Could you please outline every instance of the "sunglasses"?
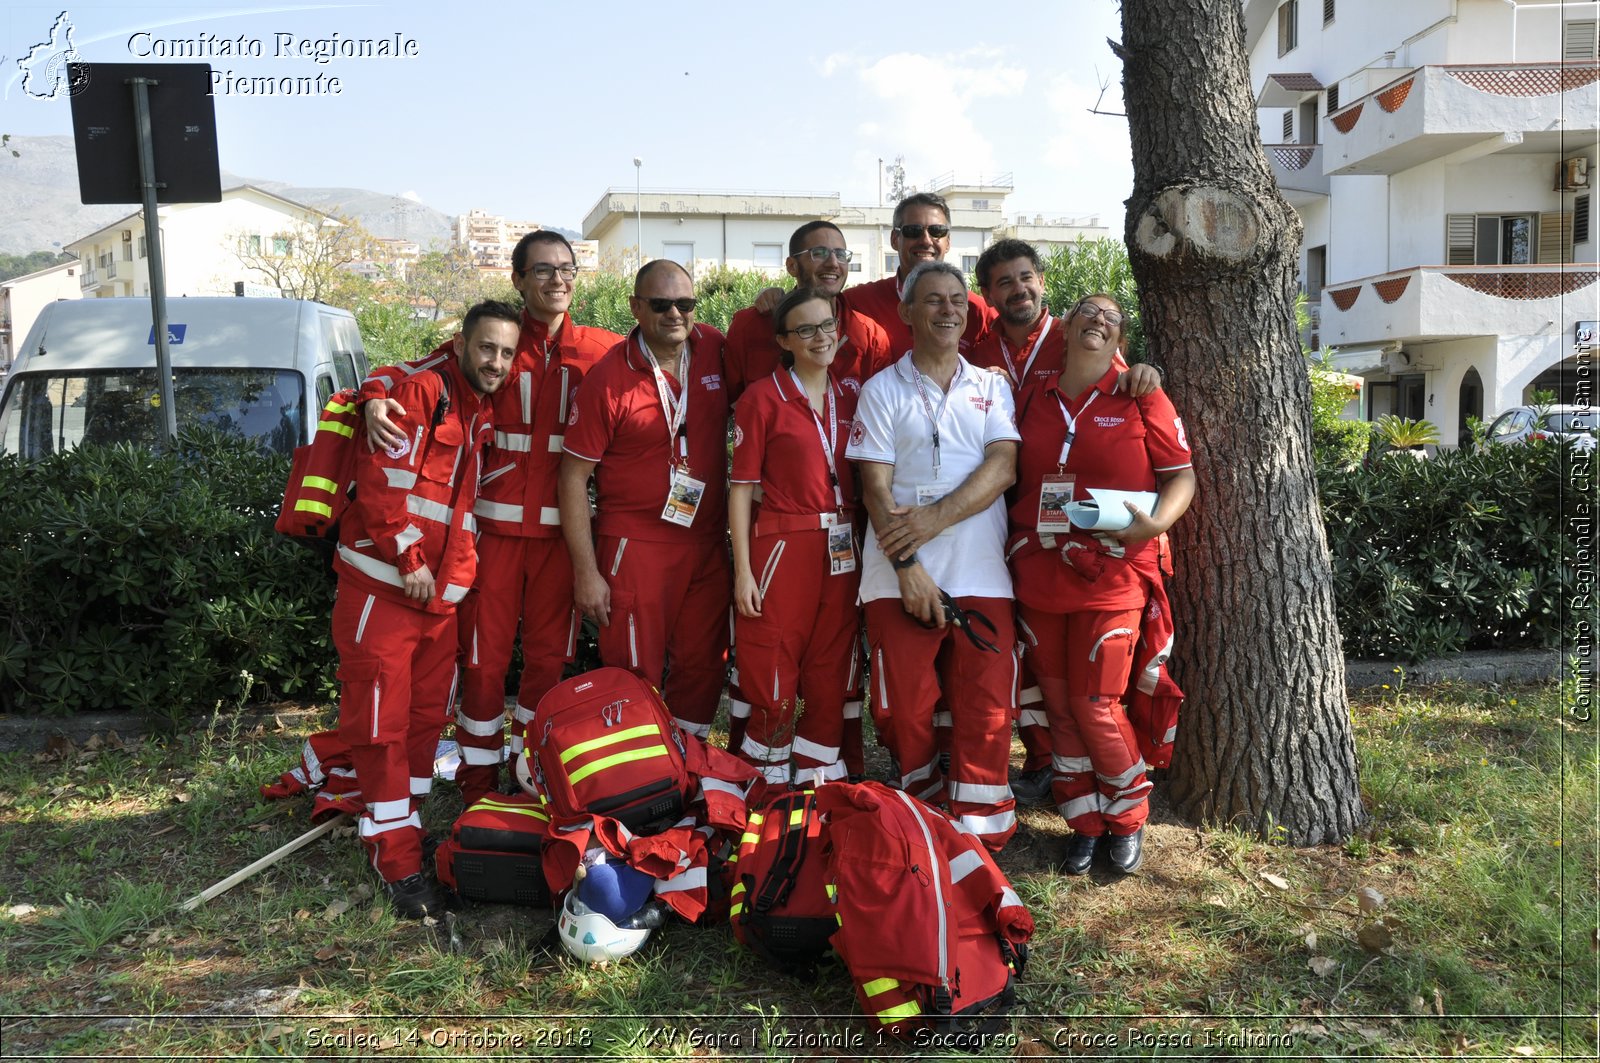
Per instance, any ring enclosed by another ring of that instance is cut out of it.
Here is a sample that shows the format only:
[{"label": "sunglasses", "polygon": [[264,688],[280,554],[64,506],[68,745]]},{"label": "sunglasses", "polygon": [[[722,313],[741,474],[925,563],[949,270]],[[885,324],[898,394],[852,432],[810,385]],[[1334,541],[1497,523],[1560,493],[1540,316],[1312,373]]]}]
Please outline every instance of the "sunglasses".
[{"label": "sunglasses", "polygon": [[948,225],[940,224],[923,225],[919,224],[906,224],[899,227],[899,231],[904,238],[912,240],[919,240],[926,234],[936,240],[947,238],[951,230]]},{"label": "sunglasses", "polygon": [[853,257],[853,252],[844,248],[832,249],[819,246],[800,251],[794,257],[798,258],[809,257],[815,262],[826,262],[831,256],[841,263],[849,263]]},{"label": "sunglasses", "polygon": [[641,297],[653,313],[664,314],[675,307],[679,311],[684,314],[692,313],[696,307],[698,301],[692,297],[683,297],[675,299],[648,297]]}]

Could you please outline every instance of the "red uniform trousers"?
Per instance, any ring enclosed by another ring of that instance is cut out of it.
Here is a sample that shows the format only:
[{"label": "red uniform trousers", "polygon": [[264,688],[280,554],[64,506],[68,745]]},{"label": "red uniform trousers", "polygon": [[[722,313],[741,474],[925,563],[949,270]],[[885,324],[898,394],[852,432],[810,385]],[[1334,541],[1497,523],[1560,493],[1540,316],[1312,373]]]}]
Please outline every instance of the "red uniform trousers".
[{"label": "red uniform trousers", "polygon": [[[925,629],[906,613],[899,598],[873,600],[864,605],[870,645],[874,702],[893,723],[885,742],[898,760],[902,774],[898,787],[934,805],[947,795],[950,814],[958,824],[978,835],[992,852],[1001,849],[1016,829],[1015,804],[1008,782],[1010,733],[1018,674],[1011,600],[962,596],[955,601],[962,608],[981,612],[995,623],[997,631],[992,640],[1002,651],[989,653],[974,646],[959,628]],[[940,770],[932,717],[942,692],[952,711],[951,763],[948,780]]]},{"label": "red uniform trousers", "polygon": [[1052,764],[1052,743],[1047,712],[1044,705],[1042,693],[1032,670],[1029,660],[1025,657],[1022,663],[1017,722],[1017,728],[1024,750],[1023,772],[1031,772],[1050,768]]},{"label": "red uniform trousers", "polygon": [[596,542],[597,561],[610,589],[610,623],[598,630],[598,648],[604,665],[628,668],[657,686],[679,724],[701,739],[707,738],[725,685],[728,650],[729,614],[732,598],[731,562],[725,537],[669,543],[601,535]]},{"label": "red uniform trousers", "polygon": [[523,732],[540,698],[559,681],[576,648],[577,618],[572,604],[574,572],[562,537],[503,536],[484,530],[477,539],[478,577],[473,591],[460,607],[460,630],[464,665],[462,704],[456,720],[456,736],[463,759],[456,778],[467,807],[497,786],[504,739],[505,681],[520,620],[523,666],[511,731],[511,755],[521,753]]},{"label": "red uniform trousers", "polygon": [[[757,522],[750,546],[752,571],[760,573],[761,617],[736,616],[735,627],[742,691],[751,704],[751,714],[737,753],[760,769],[769,782],[786,785],[791,781],[790,758],[794,764],[794,778],[809,784],[844,779],[847,769],[841,758],[845,702],[856,660],[859,572],[831,575],[826,530],[818,527],[815,514],[806,519],[810,525],[792,527],[781,514],[764,514]],[[805,708],[797,717],[798,702]]]},{"label": "red uniform trousers", "polygon": [[1031,635],[1027,652],[1048,713],[1054,754],[1053,798],[1072,829],[1089,836],[1132,834],[1148,819],[1148,795],[1152,785],[1146,777],[1146,765],[1120,699],[1127,688],[1141,621],[1141,609],[1063,613],[1043,612],[1018,604],[1021,621]]},{"label": "red uniform trousers", "polygon": [[340,702],[338,736],[346,744],[365,805],[358,830],[373,866],[384,881],[394,882],[421,871],[422,831],[418,807],[432,787],[434,757],[456,693],[457,619],[453,613],[430,613],[381,596],[341,580],[332,615],[332,636],[339,655]]}]

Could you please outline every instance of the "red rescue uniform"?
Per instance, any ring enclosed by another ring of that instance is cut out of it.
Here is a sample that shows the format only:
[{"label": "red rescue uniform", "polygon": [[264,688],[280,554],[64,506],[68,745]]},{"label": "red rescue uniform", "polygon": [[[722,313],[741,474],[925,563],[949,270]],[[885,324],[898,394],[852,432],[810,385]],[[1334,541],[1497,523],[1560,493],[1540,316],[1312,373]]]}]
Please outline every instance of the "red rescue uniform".
[{"label": "red rescue uniform", "polygon": [[[724,686],[731,602],[731,571],[726,542],[726,428],[730,408],[722,378],[723,335],[710,326],[696,324],[690,336],[681,381],[661,373],[674,404],[687,402],[681,435],[673,436],[652,365],[643,354],[637,328],[602,358],[588,374],[573,404],[564,441],[565,453],[596,464],[596,562],[610,589],[610,623],[600,629],[598,643],[603,663],[631,669],[659,687],[676,718],[699,737],[706,738]],[[704,484],[691,526],[686,527],[663,519],[676,466]]]},{"label": "red rescue uniform", "polygon": [[[753,708],[738,753],[761,769],[769,782],[789,783],[791,755],[798,779],[832,782],[846,775],[841,755],[846,697],[854,678],[859,619],[856,603],[860,577],[852,527],[857,498],[853,469],[844,456],[856,407],[856,392],[830,377],[828,398],[820,414],[813,408],[801,383],[789,370],[782,368],[752,384],[736,406],[732,482],[761,485],[764,494],[751,531],[750,562],[761,592],[761,616],[735,618],[741,688]],[[836,559],[829,548],[830,529],[842,528],[849,548]],[[805,709],[796,721],[799,702]]]},{"label": "red rescue uniform", "polygon": [[[455,695],[457,643],[455,608],[475,580],[474,505],[484,449],[493,432],[491,409],[470,387],[455,361],[449,360],[437,372],[417,373],[391,390],[406,412],[395,419],[405,438],[398,446],[373,453],[361,445],[357,458],[357,495],[343,518],[335,567],[340,578],[333,616],[333,637],[340,659],[341,692],[338,737],[347,747],[364,804],[359,833],[376,870],[385,881],[395,881],[420,871],[422,830],[416,806],[431,788],[435,750]],[[404,596],[403,576],[426,565],[435,578],[436,593],[424,604]],[[448,387],[449,406],[440,425],[430,424],[441,394]]]},{"label": "red rescue uniform", "polygon": [[[872,319],[884,329],[888,336],[891,363],[913,347],[911,328],[901,319],[899,312],[902,277],[895,275],[845,289],[840,295],[846,306]],[[959,346],[964,357],[988,332],[998,315],[979,294],[969,291],[967,323]]]},{"label": "red rescue uniform", "polygon": [[[725,348],[725,386],[728,390],[730,402],[737,402],[750,383],[764,379],[782,368],[781,349],[776,341],[771,313],[763,314],[752,307],[736,312],[730,323]],[[838,326],[839,347],[829,374],[857,394],[865,381],[896,358],[891,352],[888,334],[875,320],[852,309],[840,297],[833,300]]]},{"label": "red rescue uniform", "polygon": [[1119,371],[1115,365],[1093,386],[1077,397],[1061,394],[1058,377],[1026,388],[1018,402],[1021,443],[1015,499],[1010,508],[1011,537],[1007,551],[1014,577],[1021,633],[1049,716],[1054,756],[1053,798],[1072,829],[1089,836],[1133,834],[1148,818],[1146,765],[1121,701],[1129,681],[1143,610],[1160,578],[1162,540],[1108,546],[1086,532],[1038,532],[1041,487],[1045,476],[1072,475],[1072,501],[1088,500],[1090,488],[1155,492],[1158,473],[1186,469],[1192,464],[1182,423],[1166,394],[1158,390],[1138,400],[1114,391]]},{"label": "red rescue uniform", "polygon": [[[512,756],[520,752],[522,732],[540,698],[559,681],[575,649],[578,624],[572,601],[572,568],[561,531],[557,503],[557,476],[566,419],[583,376],[621,337],[607,330],[576,325],[566,316],[553,338],[546,324],[523,311],[517,352],[505,384],[492,397],[496,432],[474,512],[478,522],[480,579],[462,606],[459,625],[464,672],[456,732],[464,762],[456,777],[468,806],[496,785],[504,741],[505,681],[520,623],[523,665],[511,730]],[[455,357],[447,344],[419,361],[376,369],[363,385],[362,399],[381,397],[393,383]]]}]

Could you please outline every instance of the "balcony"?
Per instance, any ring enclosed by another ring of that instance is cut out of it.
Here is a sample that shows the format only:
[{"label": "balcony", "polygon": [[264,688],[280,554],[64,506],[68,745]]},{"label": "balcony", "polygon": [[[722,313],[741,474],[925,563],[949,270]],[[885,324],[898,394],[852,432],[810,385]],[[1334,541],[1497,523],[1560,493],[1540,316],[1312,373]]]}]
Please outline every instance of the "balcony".
[{"label": "balcony", "polygon": [[1294,207],[1303,207],[1329,195],[1330,182],[1323,170],[1323,150],[1320,144],[1282,144],[1264,146],[1274,178],[1287,201]]},{"label": "balcony", "polygon": [[1421,266],[1327,286],[1322,293],[1319,322],[1321,342],[1326,345],[1401,343],[1481,336],[1535,335],[1552,326],[1562,330],[1569,321],[1585,315],[1578,308],[1593,307],[1600,292],[1600,270],[1591,262],[1571,264],[1515,265]]},{"label": "balcony", "polygon": [[1502,151],[1559,155],[1576,132],[1592,138],[1600,112],[1595,85],[1600,79],[1600,62],[1428,66],[1417,68],[1376,91],[1346,104],[1322,120],[1323,170],[1327,175],[1394,174],[1433,160],[1460,162]]},{"label": "balcony", "polygon": [[118,261],[114,259],[108,262],[97,266],[88,266],[84,268],[80,277],[80,291],[87,293],[103,286],[111,286],[112,282],[118,277]]}]

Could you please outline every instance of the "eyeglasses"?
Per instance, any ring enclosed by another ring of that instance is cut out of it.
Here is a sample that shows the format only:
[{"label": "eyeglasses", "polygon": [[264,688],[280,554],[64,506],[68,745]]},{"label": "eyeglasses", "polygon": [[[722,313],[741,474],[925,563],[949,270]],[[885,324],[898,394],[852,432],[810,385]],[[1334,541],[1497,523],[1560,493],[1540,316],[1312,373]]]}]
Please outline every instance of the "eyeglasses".
[{"label": "eyeglasses", "polygon": [[1097,304],[1085,302],[1080,304],[1074,309],[1076,314],[1092,320],[1103,319],[1106,324],[1112,327],[1120,327],[1125,319],[1123,314],[1115,310],[1101,307]]},{"label": "eyeglasses", "polygon": [[809,340],[815,336],[819,330],[826,334],[835,334],[839,325],[837,319],[830,317],[820,322],[803,324],[779,332],[780,335],[795,335],[803,339]]},{"label": "eyeglasses", "polygon": [[899,232],[905,238],[911,240],[920,240],[925,233],[935,240],[943,239],[949,236],[950,226],[943,224],[922,225],[918,224],[906,224],[899,227]]},{"label": "eyeglasses", "polygon": [[647,297],[641,297],[653,313],[664,314],[674,307],[683,314],[689,314],[696,308],[697,300],[692,297],[681,297],[676,299]]},{"label": "eyeglasses", "polygon": [[558,273],[563,280],[574,280],[578,272],[577,266],[569,264],[558,266],[547,264],[535,264],[525,271],[525,275],[530,275],[540,282],[547,282]]},{"label": "eyeglasses", "polygon": [[830,248],[818,246],[797,252],[794,258],[809,257],[815,262],[820,263],[825,262],[831,257],[842,263],[849,263],[853,257],[853,252],[843,248]]}]

